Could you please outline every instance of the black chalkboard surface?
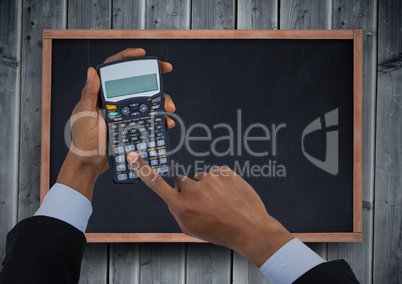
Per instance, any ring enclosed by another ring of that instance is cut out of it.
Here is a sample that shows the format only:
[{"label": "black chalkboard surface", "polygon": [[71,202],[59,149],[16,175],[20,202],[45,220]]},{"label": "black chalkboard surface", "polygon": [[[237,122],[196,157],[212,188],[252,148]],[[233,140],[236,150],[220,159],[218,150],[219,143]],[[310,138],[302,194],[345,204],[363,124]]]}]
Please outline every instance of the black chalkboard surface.
[{"label": "black chalkboard surface", "polygon": [[[194,38],[162,36],[145,38],[77,38],[60,36],[52,39],[51,50],[50,158],[49,185],[53,185],[68,150],[64,135],[65,126],[78,99],[85,81],[87,67],[100,65],[107,57],[129,47],[142,47],[151,55],[173,64],[173,72],[163,75],[164,90],[171,95],[177,108],[176,127],[169,132],[172,147],[179,149],[170,157],[173,176],[178,174],[192,177],[196,171],[207,171],[213,165],[227,165],[243,176],[257,191],[270,213],[294,233],[330,234],[351,233],[349,240],[356,240],[356,227],[356,216],[359,194],[356,195],[356,169],[356,151],[362,146],[355,143],[360,130],[356,128],[356,76],[356,46],[354,38],[264,38]],[[127,185],[114,185],[110,169],[98,179],[93,198],[93,213],[87,229],[87,233],[158,233],[180,233],[179,228],[164,202],[143,184]],[[173,185],[173,177],[168,177],[167,181]]]}]

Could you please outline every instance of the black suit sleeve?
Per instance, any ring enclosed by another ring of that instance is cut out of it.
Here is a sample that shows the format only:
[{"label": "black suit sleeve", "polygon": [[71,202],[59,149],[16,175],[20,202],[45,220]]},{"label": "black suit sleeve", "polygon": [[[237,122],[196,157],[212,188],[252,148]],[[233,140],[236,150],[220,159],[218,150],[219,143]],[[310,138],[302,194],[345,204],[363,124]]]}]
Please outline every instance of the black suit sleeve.
[{"label": "black suit sleeve", "polygon": [[86,239],[84,234],[74,227],[64,222],[54,218],[42,216],[34,216],[18,223],[7,235],[6,254],[0,274],[0,283],[78,283],[80,274],[81,263],[86,244]]},{"label": "black suit sleeve", "polygon": [[308,271],[294,282],[294,284],[312,284],[316,283],[337,284],[341,283],[344,284],[352,284],[359,283],[354,274],[352,270],[346,261],[342,260],[335,260],[337,261],[326,262],[319,265],[315,267]]}]

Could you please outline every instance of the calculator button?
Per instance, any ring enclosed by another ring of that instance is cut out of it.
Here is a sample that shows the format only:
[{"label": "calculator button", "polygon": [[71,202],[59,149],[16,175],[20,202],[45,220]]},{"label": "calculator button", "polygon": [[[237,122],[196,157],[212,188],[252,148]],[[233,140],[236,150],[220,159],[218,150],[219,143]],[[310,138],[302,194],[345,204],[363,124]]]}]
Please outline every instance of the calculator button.
[{"label": "calculator button", "polygon": [[116,147],[114,148],[114,152],[115,154],[119,154],[124,152],[124,149],[121,145],[120,147]]},{"label": "calculator button", "polygon": [[124,138],[123,137],[122,142],[125,143],[129,142],[129,139],[128,138]]},{"label": "calculator button", "polygon": [[117,163],[124,162],[125,162],[125,156],[121,155],[120,156],[116,156],[115,159],[115,160]]},{"label": "calculator button", "polygon": [[128,134],[128,131],[127,130],[123,130],[122,132],[121,130],[121,135],[123,135],[123,136]]},{"label": "calculator button", "polygon": [[140,107],[140,112],[144,112],[148,109],[147,105],[143,104],[141,104]]},{"label": "calculator button", "polygon": [[134,172],[130,172],[129,174],[129,178],[132,179],[138,178],[138,177]]},{"label": "calculator button", "polygon": [[162,164],[166,164],[167,163],[167,159],[165,158],[161,158],[160,160],[159,158],[159,163]]},{"label": "calculator button", "polygon": [[138,137],[136,136],[134,136],[129,139],[132,141],[137,141],[138,139]]},{"label": "calculator button", "polygon": [[126,165],[117,165],[116,168],[117,171],[125,171],[126,169]]},{"label": "calculator button", "polygon": [[152,156],[157,156],[157,152],[154,150],[150,151],[149,150],[149,154],[152,158]]},{"label": "calculator button", "polygon": [[119,125],[121,129],[122,128],[125,128],[127,125],[124,123],[123,123]]},{"label": "calculator button", "polygon": [[158,150],[158,155],[166,155],[166,150],[165,149],[162,149]]},{"label": "calculator button", "polygon": [[113,139],[113,144],[119,144],[119,140],[117,139]]},{"label": "calculator button", "polygon": [[117,129],[118,125],[114,124],[109,126],[111,127],[109,128],[113,129]]},{"label": "calculator button", "polygon": [[156,160],[151,160],[151,166],[155,166],[158,165],[158,160],[154,159]]},{"label": "calculator button", "polygon": [[107,104],[106,107],[107,110],[114,110],[118,108],[116,107],[118,106],[114,105]]},{"label": "calculator button", "polygon": [[152,103],[155,103],[161,101],[161,97],[159,97],[161,96],[157,97],[153,99],[152,98]]},{"label": "calculator button", "polygon": [[146,143],[141,143],[137,144],[137,149],[139,150],[143,150],[147,148],[147,147]]},{"label": "calculator button", "polygon": [[143,158],[143,159],[148,157],[148,153],[146,152],[140,152],[138,153],[141,158]]},{"label": "calculator button", "polygon": [[165,134],[162,132],[158,132],[157,135],[159,137],[163,136]]},{"label": "calculator button", "polygon": [[161,166],[160,170],[162,174],[165,173],[167,173],[169,171],[169,167],[166,165],[162,165],[164,166]]},{"label": "calculator button", "polygon": [[158,125],[154,128],[159,129],[163,129],[163,125]]},{"label": "calculator button", "polygon": [[140,112],[134,112],[129,115],[131,116],[135,116],[140,115]]},{"label": "calculator button", "polygon": [[155,118],[156,123],[157,122],[161,122],[162,119],[159,117],[157,118]]},{"label": "calculator button", "polygon": [[160,108],[160,104],[158,104],[151,107],[152,110]]},{"label": "calculator button", "polygon": [[128,107],[124,107],[122,110],[122,112],[125,116],[126,115],[130,114],[130,109]]},{"label": "calculator button", "polygon": [[161,146],[165,145],[165,141],[163,140],[158,140],[157,142],[157,146]]},{"label": "calculator button", "polygon": [[133,145],[127,145],[126,147],[125,145],[125,150],[126,152],[130,152],[135,150],[135,146]]},{"label": "calculator button", "polygon": [[119,181],[122,181],[127,179],[127,174],[120,174],[117,176]]},{"label": "calculator button", "polygon": [[149,142],[148,145],[149,148],[152,148],[156,146],[156,143],[154,142]]},{"label": "calculator button", "polygon": [[130,106],[128,107],[135,108],[133,107],[138,107],[139,105],[139,103],[133,103],[128,105]]}]

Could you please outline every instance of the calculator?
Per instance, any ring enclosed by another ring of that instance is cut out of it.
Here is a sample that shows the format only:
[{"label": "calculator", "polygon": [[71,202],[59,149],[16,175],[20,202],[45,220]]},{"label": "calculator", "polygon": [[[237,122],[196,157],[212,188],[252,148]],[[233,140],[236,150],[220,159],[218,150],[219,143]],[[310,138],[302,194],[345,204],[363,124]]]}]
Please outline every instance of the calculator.
[{"label": "calculator", "polygon": [[97,68],[100,77],[102,106],[105,110],[105,119],[108,130],[108,140],[109,162],[113,172],[113,182],[120,184],[140,182],[139,177],[133,172],[126,160],[127,153],[135,151],[148,163],[153,170],[162,175],[167,175],[169,171],[167,152],[169,144],[166,125],[164,107],[164,99],[160,66],[158,57],[146,57],[121,60],[100,65]]}]

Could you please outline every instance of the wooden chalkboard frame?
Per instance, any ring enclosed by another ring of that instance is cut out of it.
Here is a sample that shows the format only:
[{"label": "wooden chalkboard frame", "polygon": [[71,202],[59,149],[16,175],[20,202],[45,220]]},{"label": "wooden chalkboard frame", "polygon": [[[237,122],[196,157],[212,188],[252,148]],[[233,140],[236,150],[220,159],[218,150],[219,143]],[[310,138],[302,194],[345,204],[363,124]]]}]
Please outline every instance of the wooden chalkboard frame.
[{"label": "wooden chalkboard frame", "polygon": [[[353,147],[354,157],[353,174],[353,232],[337,233],[295,233],[294,236],[305,242],[362,242],[362,121],[363,63],[362,55],[363,35],[362,30],[305,30],[301,31],[269,30],[43,30],[43,50],[42,99],[41,168],[40,197],[41,203],[50,187],[50,145],[51,107],[52,39],[290,39],[344,39],[353,41],[354,68],[353,72],[354,80],[353,86],[354,98],[354,123],[353,128],[354,138]],[[181,233],[86,233],[87,242],[204,242],[200,240]]]}]

